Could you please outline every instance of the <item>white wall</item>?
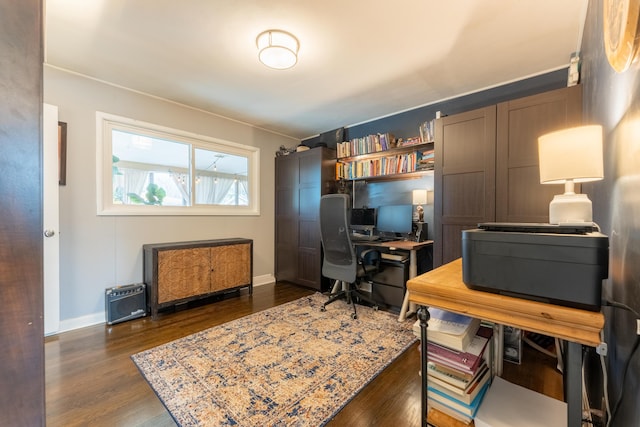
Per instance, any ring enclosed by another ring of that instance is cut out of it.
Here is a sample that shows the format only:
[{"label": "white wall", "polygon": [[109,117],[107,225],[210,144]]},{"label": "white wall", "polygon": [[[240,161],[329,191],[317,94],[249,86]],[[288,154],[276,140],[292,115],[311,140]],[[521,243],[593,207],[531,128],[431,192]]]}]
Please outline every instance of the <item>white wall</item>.
[{"label": "white wall", "polygon": [[[49,67],[44,68],[44,102],[59,106],[59,120],[67,123],[67,173],[66,186],[60,187],[60,299],[61,331],[104,321],[104,290],[108,287],[142,281],[142,245],[147,243],[196,240],[233,237],[254,239],[254,277],[263,280],[273,278],[274,255],[274,154],[280,145],[295,146],[299,141],[264,131],[245,124],[109,85]],[[96,110],[247,145],[260,147],[260,216],[149,216],[113,217],[96,215]]]}]

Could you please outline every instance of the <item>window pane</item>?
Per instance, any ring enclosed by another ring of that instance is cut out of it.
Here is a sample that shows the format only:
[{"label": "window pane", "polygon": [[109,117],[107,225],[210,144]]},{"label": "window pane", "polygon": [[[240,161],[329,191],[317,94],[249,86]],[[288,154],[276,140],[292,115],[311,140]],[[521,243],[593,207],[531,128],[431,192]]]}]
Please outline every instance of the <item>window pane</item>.
[{"label": "window pane", "polygon": [[100,112],[97,112],[97,168],[99,176],[97,183],[97,210],[99,215],[260,215],[259,200],[260,149],[228,141]]},{"label": "window pane", "polygon": [[185,206],[190,206],[189,153],[191,147],[187,144],[116,130],[112,130],[112,159],[113,203],[124,205]]},{"label": "window pane", "polygon": [[247,181],[249,161],[247,157],[223,152],[196,148],[194,157],[196,170],[195,187],[195,203],[202,205],[248,206],[249,202]]}]

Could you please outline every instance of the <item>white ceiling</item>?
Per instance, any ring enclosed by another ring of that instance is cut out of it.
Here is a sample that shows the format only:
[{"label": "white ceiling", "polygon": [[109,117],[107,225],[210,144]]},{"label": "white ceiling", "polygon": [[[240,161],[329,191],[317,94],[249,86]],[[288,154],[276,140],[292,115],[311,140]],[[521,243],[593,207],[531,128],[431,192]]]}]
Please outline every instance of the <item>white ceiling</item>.
[{"label": "white ceiling", "polygon": [[[299,139],[531,76],[566,67],[571,53],[578,49],[588,0],[180,0],[46,0],[45,62],[49,65],[218,114]],[[272,27],[296,34],[301,44],[298,64],[290,70],[270,70],[258,62],[255,38],[261,32]]]}]

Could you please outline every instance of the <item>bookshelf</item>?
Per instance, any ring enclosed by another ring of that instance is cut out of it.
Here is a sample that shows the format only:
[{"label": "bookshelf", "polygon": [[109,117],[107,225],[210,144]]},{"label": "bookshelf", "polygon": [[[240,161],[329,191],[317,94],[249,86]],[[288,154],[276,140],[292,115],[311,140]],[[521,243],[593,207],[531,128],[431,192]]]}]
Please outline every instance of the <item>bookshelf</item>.
[{"label": "bookshelf", "polygon": [[[347,147],[359,147],[359,144],[350,141],[339,144],[336,167],[336,180],[354,180],[365,179],[369,180],[380,179],[404,179],[421,176],[427,173],[433,173],[433,152],[434,146],[433,142],[426,142],[412,143],[391,148],[382,149],[372,148],[366,143],[363,148],[343,148]],[[339,156],[344,153],[363,153],[363,154]],[[346,144],[341,148],[341,144]]]}]

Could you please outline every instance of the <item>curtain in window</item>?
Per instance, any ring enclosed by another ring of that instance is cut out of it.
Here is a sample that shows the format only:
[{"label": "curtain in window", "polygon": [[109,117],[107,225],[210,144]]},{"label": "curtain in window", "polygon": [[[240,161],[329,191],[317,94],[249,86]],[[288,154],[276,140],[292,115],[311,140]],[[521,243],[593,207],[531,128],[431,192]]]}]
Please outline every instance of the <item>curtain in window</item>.
[{"label": "curtain in window", "polygon": [[129,198],[128,194],[133,193],[137,194],[143,198],[145,198],[145,184],[147,180],[148,172],[143,170],[131,168],[119,168],[119,170],[122,174],[123,180],[123,202],[126,204],[132,204]]},{"label": "curtain in window", "polygon": [[[242,193],[246,199],[247,185],[247,179],[239,179],[221,176],[216,177],[210,176],[199,176],[196,186],[196,204],[236,205],[237,204],[242,204]],[[239,183],[240,203],[236,202],[235,191],[235,185],[236,181]]]}]

